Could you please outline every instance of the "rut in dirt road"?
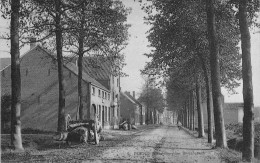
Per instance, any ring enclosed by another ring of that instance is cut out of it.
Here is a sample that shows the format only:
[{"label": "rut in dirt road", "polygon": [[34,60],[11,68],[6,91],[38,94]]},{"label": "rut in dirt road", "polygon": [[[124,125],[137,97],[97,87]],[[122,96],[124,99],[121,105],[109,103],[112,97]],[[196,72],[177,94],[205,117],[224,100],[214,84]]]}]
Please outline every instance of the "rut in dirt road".
[{"label": "rut in dirt road", "polygon": [[143,132],[137,133],[138,136],[130,140],[109,148],[94,158],[88,159],[97,161],[99,160],[103,162],[174,162],[178,163],[183,162],[190,163],[199,162],[197,163],[210,162],[221,162],[215,150],[211,149],[211,146],[207,145],[205,139],[199,139],[192,136],[174,126],[162,126],[152,130],[148,130]]}]

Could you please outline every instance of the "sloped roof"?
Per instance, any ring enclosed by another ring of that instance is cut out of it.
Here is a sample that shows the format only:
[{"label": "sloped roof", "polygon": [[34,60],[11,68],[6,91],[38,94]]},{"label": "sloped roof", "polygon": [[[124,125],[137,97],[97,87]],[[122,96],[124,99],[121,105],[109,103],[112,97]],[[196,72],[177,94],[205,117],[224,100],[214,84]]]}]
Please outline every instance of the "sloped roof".
[{"label": "sloped roof", "polygon": [[224,103],[224,108],[227,109],[237,109],[244,106],[243,103]]},{"label": "sloped roof", "polygon": [[7,67],[11,64],[11,58],[0,58],[0,71],[6,68]]},{"label": "sloped roof", "polygon": [[[90,83],[104,90],[109,91],[108,89],[104,87],[104,86],[94,79],[84,72],[82,72],[82,79],[87,82],[92,82]],[[70,70],[77,75],[78,75],[78,68],[75,64],[71,63],[66,63],[65,66],[66,67]]]},{"label": "sloped roof", "polygon": [[[84,72],[82,72],[82,77],[83,81],[88,82],[92,83],[91,84],[96,86],[106,91],[110,91],[108,89],[101,84],[96,80]],[[74,63],[68,62],[69,63],[64,63],[64,67],[65,67],[71,71],[76,75],[78,75],[78,68]],[[45,49],[42,47],[38,45],[37,46],[46,52],[49,56],[54,58],[55,59],[56,59],[54,55],[53,55],[46,49]]]},{"label": "sloped roof", "polygon": [[88,57],[84,57],[83,60],[83,66],[84,72],[88,73],[90,76],[98,80],[109,80],[112,72],[112,67],[110,61],[106,60],[99,60],[95,58]]},{"label": "sloped roof", "polygon": [[[93,78],[99,81],[100,80],[109,80],[112,73],[115,77],[116,75],[116,74],[113,70],[113,62],[111,57],[97,56],[90,57],[92,56],[88,57],[83,57],[83,64],[82,62],[83,67],[83,71],[89,75]],[[77,64],[77,57],[74,57],[69,59],[70,60],[76,64]]]},{"label": "sloped roof", "polygon": [[[107,91],[109,91],[108,89],[104,87],[104,86],[94,79],[87,74],[83,72],[82,73],[82,77],[83,81],[87,82],[91,82],[91,84],[96,86]],[[63,66],[72,72],[76,75],[78,75],[78,69],[76,65],[72,63],[68,62],[69,63],[64,63]],[[51,57],[55,59],[56,60],[55,54],[54,56],[51,52],[44,48],[39,45],[38,45],[36,46],[35,47],[31,49],[27,52],[20,58],[23,58],[28,53],[32,50],[36,49],[38,48],[42,50]]]},{"label": "sloped roof", "polygon": [[122,94],[123,95],[127,98],[133,103],[138,104],[136,105],[142,106],[142,104],[138,101],[132,96],[131,97],[130,93],[126,92],[122,93],[124,92],[121,92]]}]

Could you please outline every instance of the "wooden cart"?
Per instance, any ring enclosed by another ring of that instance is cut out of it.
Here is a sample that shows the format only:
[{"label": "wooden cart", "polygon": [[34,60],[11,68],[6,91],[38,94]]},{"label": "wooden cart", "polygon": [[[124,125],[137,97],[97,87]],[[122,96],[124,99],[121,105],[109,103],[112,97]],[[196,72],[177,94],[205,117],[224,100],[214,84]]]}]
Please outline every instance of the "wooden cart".
[{"label": "wooden cart", "polygon": [[[94,117],[97,117],[93,120],[72,120],[69,115],[68,115],[66,119],[67,132],[70,132],[79,127],[85,127],[88,131],[88,141],[93,141],[96,143],[94,144],[99,144],[100,135],[101,129],[100,122],[98,120],[97,116]],[[92,139],[91,133],[94,133]]]}]

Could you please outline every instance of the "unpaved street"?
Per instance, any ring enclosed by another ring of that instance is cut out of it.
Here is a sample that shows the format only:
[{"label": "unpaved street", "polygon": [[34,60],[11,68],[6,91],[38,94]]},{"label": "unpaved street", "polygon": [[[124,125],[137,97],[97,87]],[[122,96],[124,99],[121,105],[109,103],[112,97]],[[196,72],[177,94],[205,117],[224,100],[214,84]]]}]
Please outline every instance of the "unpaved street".
[{"label": "unpaved street", "polygon": [[[26,148],[26,152],[23,154],[16,154],[3,150],[2,153],[2,162],[121,162],[158,162],[195,163],[193,162],[203,163],[221,162],[221,161],[216,150],[211,149],[212,147],[207,144],[205,139],[200,139],[193,136],[182,130],[178,130],[178,128],[174,126],[157,126],[149,125],[147,126],[141,126],[136,130],[125,131],[119,130],[106,130],[102,133],[105,137],[105,141],[101,141],[99,145],[87,144],[75,144],[68,146],[63,143],[57,144],[57,142],[53,142],[51,135],[39,136],[38,134],[36,139],[28,140],[24,139],[24,143],[28,142],[29,143]],[[4,144],[6,138],[2,136],[2,149]]]},{"label": "unpaved street", "polygon": [[221,162],[217,155],[215,150],[212,150],[210,146],[205,143],[205,140],[196,138],[188,134],[183,130],[179,131],[177,127],[170,126],[172,127],[163,126],[155,129],[142,132],[138,133],[138,136],[128,141],[110,147],[95,157],[90,158],[96,161],[115,162],[131,162],[129,161],[138,162],[174,162],[178,163],[183,162],[189,162],[193,163],[196,162],[200,163],[205,162]]}]

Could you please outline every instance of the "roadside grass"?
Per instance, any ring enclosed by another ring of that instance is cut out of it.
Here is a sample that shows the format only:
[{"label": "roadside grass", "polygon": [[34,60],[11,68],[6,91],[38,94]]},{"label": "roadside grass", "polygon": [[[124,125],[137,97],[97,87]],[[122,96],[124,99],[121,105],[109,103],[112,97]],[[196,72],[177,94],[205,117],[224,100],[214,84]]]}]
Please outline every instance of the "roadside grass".
[{"label": "roadside grass", "polygon": [[217,150],[219,153],[219,155],[222,161],[224,161],[226,163],[240,163],[242,160],[242,153],[231,149],[219,149],[221,148],[217,149]]},{"label": "roadside grass", "polygon": [[[229,148],[225,149],[216,149],[219,153],[221,158],[224,162],[231,163],[238,163],[242,162],[242,155],[241,151],[238,151],[234,149],[228,149],[231,147],[236,145],[232,144],[229,144]],[[232,123],[234,124],[228,124],[225,126],[227,138],[228,140],[231,139],[235,139],[233,138],[240,139],[238,138],[242,139],[242,136],[243,128],[242,124]],[[260,123],[255,123],[255,144],[258,144],[260,147]],[[195,137],[199,136],[197,131],[192,131],[185,128],[183,128],[186,132]],[[256,156],[256,152],[254,157],[258,157],[257,159],[255,158],[255,162],[260,162],[260,160],[259,156]],[[205,132],[206,133],[205,140],[207,137],[207,129]],[[214,147],[214,144],[213,145]]]}]

